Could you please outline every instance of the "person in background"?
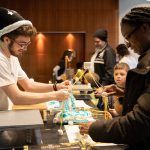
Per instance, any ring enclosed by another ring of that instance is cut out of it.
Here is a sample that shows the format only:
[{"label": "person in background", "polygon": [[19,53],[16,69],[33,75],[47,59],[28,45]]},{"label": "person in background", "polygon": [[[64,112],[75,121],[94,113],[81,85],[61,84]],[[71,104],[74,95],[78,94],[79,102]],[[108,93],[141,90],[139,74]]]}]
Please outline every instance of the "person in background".
[{"label": "person in background", "polygon": [[104,85],[108,85],[114,83],[113,76],[113,69],[116,63],[116,56],[115,52],[109,45],[107,41],[108,35],[107,30],[103,29],[99,29],[93,34],[95,47],[94,53],[91,58],[92,68],[91,66],[91,71],[94,72],[98,74],[101,80],[99,81]]},{"label": "person in background", "polygon": [[83,70],[84,68],[83,64],[84,66],[84,62],[82,61],[80,61],[76,63],[76,70],[81,69]]},{"label": "person in background", "polygon": [[[110,142],[117,143],[128,144],[128,150],[150,150],[150,7],[146,7],[137,7],[133,8],[122,18],[121,23],[121,31],[126,41],[134,51],[140,55],[138,62],[137,67],[128,71],[124,95],[125,99],[123,106],[123,111],[122,116],[114,118],[110,120],[98,120],[94,122],[91,122],[86,125],[80,125],[80,133],[83,134],[88,133],[94,141],[101,142]],[[113,86],[107,88],[106,91],[111,89],[112,91],[108,94],[123,94],[117,87]]]},{"label": "person in background", "polygon": [[[119,63],[115,65],[114,70],[114,76],[115,84],[116,86],[124,91],[125,87],[127,72],[128,72],[130,68],[129,68],[128,64],[124,63]],[[114,117],[122,114],[122,109],[123,99],[122,95],[121,97],[113,96],[109,96],[108,99],[108,110],[112,115]],[[100,110],[104,110],[104,104],[101,96],[99,99],[99,102],[97,106]],[[104,87],[98,88],[95,93],[97,94],[95,95],[100,95],[106,90],[104,89],[108,87],[106,86]]]},{"label": "person in background", "polygon": [[129,50],[127,46],[124,44],[120,44],[116,47],[116,51],[118,55],[119,59],[119,63],[122,62],[127,63],[129,65],[130,69],[136,68],[136,67],[138,63],[138,59],[139,55],[138,54],[133,52],[133,50]]},{"label": "person in background", "polygon": [[[58,66],[57,64],[53,69],[53,74],[55,75],[56,81],[57,82],[59,83],[63,81],[63,77],[66,69],[69,67],[68,64],[70,64],[74,56],[73,50],[72,49],[69,49],[65,50],[61,59],[59,63],[58,62]],[[64,66],[66,65],[68,66]],[[64,67],[68,67],[66,68]]]}]

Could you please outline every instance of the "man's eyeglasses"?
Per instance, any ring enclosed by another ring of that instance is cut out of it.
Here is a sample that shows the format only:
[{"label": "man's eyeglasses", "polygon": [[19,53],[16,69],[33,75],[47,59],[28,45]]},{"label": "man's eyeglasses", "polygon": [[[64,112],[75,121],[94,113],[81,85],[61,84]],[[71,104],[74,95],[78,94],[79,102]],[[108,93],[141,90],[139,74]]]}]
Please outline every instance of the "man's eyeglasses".
[{"label": "man's eyeglasses", "polygon": [[31,43],[31,41],[30,41],[27,43],[19,43],[15,40],[11,38],[10,39],[18,45],[24,50],[28,49],[27,48]]}]

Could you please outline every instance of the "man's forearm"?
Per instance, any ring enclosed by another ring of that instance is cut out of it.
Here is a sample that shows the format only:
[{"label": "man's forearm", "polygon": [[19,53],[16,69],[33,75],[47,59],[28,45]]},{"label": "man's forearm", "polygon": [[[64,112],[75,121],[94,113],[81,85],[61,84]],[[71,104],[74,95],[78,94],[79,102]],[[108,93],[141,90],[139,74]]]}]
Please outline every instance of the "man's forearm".
[{"label": "man's forearm", "polygon": [[27,90],[26,88],[26,91],[35,92],[41,93],[53,91],[54,89],[53,88],[53,84],[49,84],[37,82],[33,82],[28,88]]}]

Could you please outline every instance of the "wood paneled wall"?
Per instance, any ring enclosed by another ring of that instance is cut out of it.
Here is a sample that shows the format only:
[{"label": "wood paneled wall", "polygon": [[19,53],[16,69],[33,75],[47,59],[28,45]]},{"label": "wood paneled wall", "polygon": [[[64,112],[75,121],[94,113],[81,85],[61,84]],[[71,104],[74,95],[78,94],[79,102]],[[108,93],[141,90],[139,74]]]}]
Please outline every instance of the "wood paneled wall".
[{"label": "wood paneled wall", "polygon": [[27,73],[29,77],[34,78],[38,81],[47,82],[50,80],[52,72],[52,68],[57,64],[63,52],[66,48],[67,43],[63,40],[66,35],[64,34],[60,34],[59,32],[69,33],[71,32],[86,33],[84,34],[75,34],[76,39],[76,43],[75,43],[73,48],[78,50],[78,56],[75,60],[74,64],[80,60],[89,61],[93,48],[94,50],[93,37],[93,32],[99,28],[104,28],[108,30],[109,37],[108,40],[111,46],[115,48],[118,43],[118,9],[119,11],[118,4],[118,0],[25,0],[27,1],[19,0],[0,0],[0,6],[5,7],[16,10],[18,12],[25,18],[32,21],[38,31],[47,32],[56,32],[56,34],[52,34],[46,35],[49,41],[49,44],[45,45],[45,49],[42,53],[37,50],[36,43],[36,39],[33,39],[32,45],[30,46],[28,51],[21,59],[21,63],[23,68]]},{"label": "wood paneled wall", "polygon": [[73,58],[71,67],[75,68],[76,66],[76,62],[78,62],[82,60],[84,60],[84,51],[81,50],[85,49],[84,46],[85,33],[77,33],[73,34],[73,39],[70,46],[70,42],[67,41],[71,39],[68,39],[69,34],[67,33],[47,33],[38,35],[33,39],[28,51],[26,51],[26,52],[20,60],[22,63],[22,69],[23,67],[28,75],[29,75],[37,81],[48,82],[51,78],[52,80],[52,71],[56,64],[57,65],[58,64],[62,57],[64,52],[64,50],[70,49],[74,49],[76,53],[75,52],[76,57],[74,58]]}]

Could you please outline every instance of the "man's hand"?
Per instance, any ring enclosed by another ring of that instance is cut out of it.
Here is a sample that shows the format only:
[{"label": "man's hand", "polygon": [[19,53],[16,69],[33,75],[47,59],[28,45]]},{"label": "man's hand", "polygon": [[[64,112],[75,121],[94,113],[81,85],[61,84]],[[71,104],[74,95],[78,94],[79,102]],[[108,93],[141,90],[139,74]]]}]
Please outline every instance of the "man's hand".
[{"label": "man's hand", "polygon": [[86,124],[81,124],[79,125],[80,133],[81,135],[88,134],[89,133],[89,129],[91,125],[93,122],[90,122]]},{"label": "man's hand", "polygon": [[67,100],[69,98],[69,94],[68,90],[63,89],[55,92],[56,100],[61,101]]},{"label": "man's hand", "polygon": [[61,83],[57,84],[57,88],[58,90],[63,89],[69,89],[70,85],[71,87],[71,82],[67,80]]}]

